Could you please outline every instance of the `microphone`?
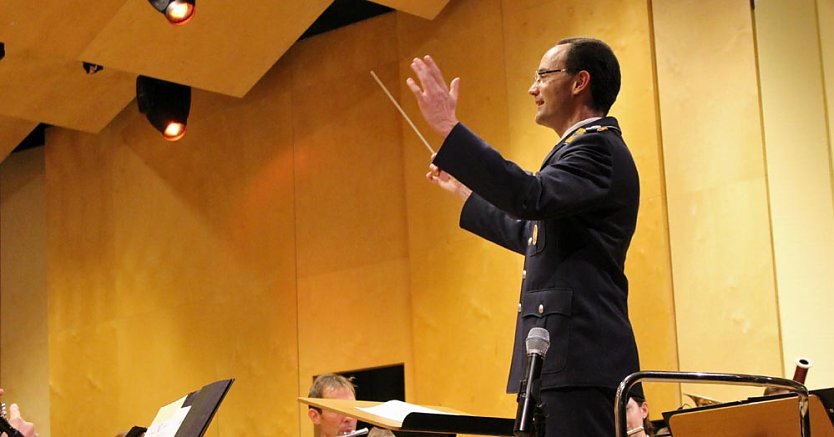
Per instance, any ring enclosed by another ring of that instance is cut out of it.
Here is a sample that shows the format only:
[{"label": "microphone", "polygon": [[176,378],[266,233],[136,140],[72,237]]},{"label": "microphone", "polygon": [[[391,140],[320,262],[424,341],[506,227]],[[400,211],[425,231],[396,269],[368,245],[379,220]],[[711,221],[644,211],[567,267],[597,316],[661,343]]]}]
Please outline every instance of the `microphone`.
[{"label": "microphone", "polygon": [[538,400],[538,389],[544,357],[550,344],[549,332],[545,328],[535,327],[530,329],[526,341],[527,358],[526,367],[517,398],[518,407],[513,434],[517,437],[532,437],[536,435],[533,419]]}]

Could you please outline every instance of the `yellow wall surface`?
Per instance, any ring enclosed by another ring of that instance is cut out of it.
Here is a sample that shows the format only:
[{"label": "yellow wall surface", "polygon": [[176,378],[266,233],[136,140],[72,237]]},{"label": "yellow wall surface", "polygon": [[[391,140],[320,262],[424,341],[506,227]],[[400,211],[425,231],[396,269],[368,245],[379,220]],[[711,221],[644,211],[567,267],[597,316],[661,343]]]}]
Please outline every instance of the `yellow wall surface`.
[{"label": "yellow wall surface", "polygon": [[[409,289],[408,239],[399,117],[369,74],[372,69],[394,90],[397,76],[396,14],[388,14],[298,43],[289,54],[292,74],[292,92],[295,212],[299,347],[299,394],[305,395],[314,376],[323,373],[405,363],[406,394],[410,396],[412,364],[411,307]],[[306,408],[300,408],[301,435],[312,435],[312,428],[306,416]]]},{"label": "yellow wall surface", "polygon": [[[430,155],[403,124],[405,165],[404,173],[407,188],[413,317],[416,402],[441,405],[467,405],[467,411],[477,414],[509,416],[514,398],[505,393],[508,359],[511,352],[520,262],[518,258],[460,230],[457,225],[460,202],[425,181],[423,175],[427,172]],[[461,76],[461,96],[458,112],[462,120],[490,140],[499,143],[505,142],[507,133],[505,83],[502,61],[504,53],[501,31],[501,2],[494,0],[478,2],[478,7],[473,7],[471,2],[453,2],[432,22],[401,15],[398,36],[401,44],[400,85],[406,112],[419,115],[413,96],[404,83],[405,77],[414,76],[409,66],[414,57],[431,54],[450,79]],[[418,124],[437,150],[441,141],[422,120]]]},{"label": "yellow wall surface", "polygon": [[0,341],[0,386],[7,390],[3,401],[7,403],[18,403],[27,406],[26,414],[32,421],[43,424],[38,429],[40,436],[49,437],[49,387],[42,382],[48,380],[49,366],[47,320],[46,248],[47,244],[46,225],[46,186],[43,148],[38,148],[15,153],[0,164],[0,251]]},{"label": "yellow wall surface", "polygon": [[818,21],[818,25],[820,41],[820,47],[825,94],[829,151],[829,163],[830,167],[832,191],[834,194],[834,111],[831,107],[834,103],[834,0],[818,0],[816,6],[816,13]]},{"label": "yellow wall surface", "polygon": [[[112,435],[135,424],[149,424],[158,408],[209,382],[230,377],[237,378],[208,435],[240,435],[255,426],[260,430],[276,430],[297,421],[295,399],[298,388],[298,369],[292,138],[288,68],[281,63],[244,101],[195,91],[193,99],[189,135],[177,145],[164,142],[132,105],[98,136],[62,130],[51,131],[46,146],[49,201],[49,289],[52,424],[54,430],[88,429],[91,435]],[[77,414],[80,403],[97,406],[84,414]]]},{"label": "yellow wall surface", "polygon": [[[680,370],[781,375],[782,367],[767,190],[751,10],[747,0],[665,0],[652,2],[655,33],[657,72],[672,263]],[[683,385],[682,391],[726,399],[762,391],[740,387]]]},{"label": "yellow wall surface", "polygon": [[829,112],[823,63],[823,48],[834,46],[832,35],[821,32],[826,3],[830,6],[833,2],[804,0],[761,2],[755,12],[761,83],[761,92],[774,246],[785,376],[792,377],[797,357],[809,358],[815,365],[808,373],[807,385],[812,388],[830,387],[834,378],[834,330],[823,328],[834,311],[834,209],[834,191],[832,185]]},{"label": "yellow wall surface", "polygon": [[[132,104],[98,135],[50,128],[45,151],[48,329],[49,403],[34,397],[38,411],[49,411],[52,435],[62,436],[82,426],[93,435],[113,435],[135,424],[149,424],[158,407],[216,379],[237,378],[208,435],[312,435],[312,427],[296,397],[305,394],[315,374],[404,363],[407,401],[445,405],[473,413],[512,417],[516,398],[504,393],[520,284],[521,257],[458,229],[460,201],[424,181],[430,155],[368,74],[374,69],[436,148],[440,140],[421,119],[406,82],[412,57],[432,54],[449,79],[462,77],[458,117],[509,158],[534,171],[558,138],[533,122],[535,107],[527,91],[542,53],[564,36],[589,35],[608,41],[620,58],[624,85],[611,113],[619,119],[641,175],[641,210],[626,267],[630,282],[629,308],[644,369],[714,371],[781,375],[790,351],[807,343],[791,340],[803,314],[798,307],[813,293],[798,273],[806,266],[791,249],[816,235],[795,225],[806,214],[814,214],[814,229],[827,230],[833,213],[811,202],[832,203],[830,141],[777,161],[771,154],[788,153],[790,145],[771,141],[766,86],[760,88],[753,17],[747,1],[702,1],[454,0],[433,21],[401,13],[387,14],[298,42],[242,100],[194,90],[188,135],[179,143],[165,143]],[[659,384],[647,387],[653,417],[679,406],[681,390],[727,399],[755,392],[737,388]],[[791,168],[815,160],[812,173],[799,175],[804,194],[796,211],[779,202],[793,187]],[[830,60],[831,36],[821,27],[818,59]],[[811,269],[831,266],[821,240]],[[27,250],[24,242],[3,238],[3,253]],[[830,0],[817,0],[817,19],[824,24],[823,10],[831,9]],[[817,76],[829,94],[830,72]],[[833,385],[822,371],[814,384]],[[78,415],[78,404],[97,406]],[[4,369],[10,353],[3,342]],[[13,212],[24,218],[31,206]]]}]

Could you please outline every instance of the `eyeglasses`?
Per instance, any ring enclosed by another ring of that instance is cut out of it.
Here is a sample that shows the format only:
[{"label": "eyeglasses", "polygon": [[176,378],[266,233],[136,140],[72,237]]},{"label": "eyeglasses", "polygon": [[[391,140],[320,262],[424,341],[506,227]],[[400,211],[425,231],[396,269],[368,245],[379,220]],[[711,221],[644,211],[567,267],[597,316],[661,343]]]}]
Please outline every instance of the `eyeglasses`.
[{"label": "eyeglasses", "polygon": [[564,72],[568,72],[568,68],[563,68],[561,69],[537,70],[535,71],[534,80],[537,82],[541,82],[542,78],[549,74]]}]

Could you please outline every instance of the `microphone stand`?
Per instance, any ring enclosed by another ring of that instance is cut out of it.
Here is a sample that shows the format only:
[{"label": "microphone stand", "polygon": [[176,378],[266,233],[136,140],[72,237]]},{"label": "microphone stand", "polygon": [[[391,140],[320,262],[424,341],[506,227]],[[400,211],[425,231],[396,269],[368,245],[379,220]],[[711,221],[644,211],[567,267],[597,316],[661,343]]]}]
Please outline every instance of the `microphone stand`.
[{"label": "microphone stand", "polygon": [[533,395],[535,401],[535,405],[533,417],[533,425],[537,437],[546,437],[546,418],[540,396],[540,381],[537,380],[534,388]]}]

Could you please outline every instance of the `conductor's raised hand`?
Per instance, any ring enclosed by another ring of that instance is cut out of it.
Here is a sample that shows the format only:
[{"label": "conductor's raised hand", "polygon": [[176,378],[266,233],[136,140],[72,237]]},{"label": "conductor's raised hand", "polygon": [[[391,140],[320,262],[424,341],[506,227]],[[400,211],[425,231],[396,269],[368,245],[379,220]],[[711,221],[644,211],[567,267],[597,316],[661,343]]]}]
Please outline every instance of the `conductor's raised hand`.
[{"label": "conductor's raised hand", "polygon": [[427,123],[444,138],[445,138],[458,122],[456,115],[456,106],[458,98],[459,78],[454,78],[448,86],[440,70],[431,57],[427,55],[422,58],[415,58],[410,65],[420,82],[420,86],[410,76],[406,81],[408,86],[414,94],[422,114]]},{"label": "conductor's raised hand", "polygon": [[17,404],[13,403],[10,407],[9,423],[21,433],[25,437],[38,437],[38,435],[35,431],[35,427],[32,423],[27,421],[21,417],[20,409]]}]

